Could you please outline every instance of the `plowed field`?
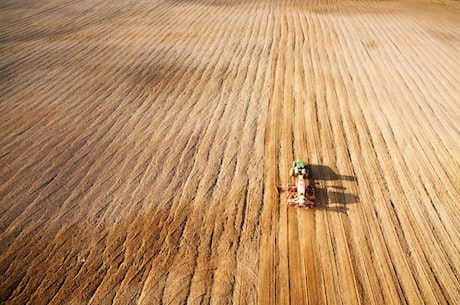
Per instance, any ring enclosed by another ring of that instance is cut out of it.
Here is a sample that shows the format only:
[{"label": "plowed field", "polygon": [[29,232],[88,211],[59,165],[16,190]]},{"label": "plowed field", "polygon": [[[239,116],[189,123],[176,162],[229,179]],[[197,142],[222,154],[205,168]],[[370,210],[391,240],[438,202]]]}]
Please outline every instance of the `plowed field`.
[{"label": "plowed field", "polygon": [[[0,304],[394,304],[460,304],[460,3],[456,1],[405,1],[145,0],[21,1],[0,1]],[[276,186],[288,184],[288,169],[296,156],[312,165],[311,183],[317,185],[317,206],[313,211],[287,207],[285,193],[278,193]]]}]

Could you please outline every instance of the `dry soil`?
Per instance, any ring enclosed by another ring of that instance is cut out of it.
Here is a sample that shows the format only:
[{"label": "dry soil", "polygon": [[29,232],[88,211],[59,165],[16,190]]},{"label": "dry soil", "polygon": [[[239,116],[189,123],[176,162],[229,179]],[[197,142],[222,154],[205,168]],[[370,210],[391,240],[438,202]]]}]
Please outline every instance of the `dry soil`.
[{"label": "dry soil", "polygon": [[[0,304],[364,304],[460,304],[460,1],[409,1],[143,0],[55,0],[21,1],[3,0],[0,5]],[[288,183],[288,167],[297,155],[312,165],[311,183],[317,185],[317,206],[313,211],[289,207],[275,186]]]}]

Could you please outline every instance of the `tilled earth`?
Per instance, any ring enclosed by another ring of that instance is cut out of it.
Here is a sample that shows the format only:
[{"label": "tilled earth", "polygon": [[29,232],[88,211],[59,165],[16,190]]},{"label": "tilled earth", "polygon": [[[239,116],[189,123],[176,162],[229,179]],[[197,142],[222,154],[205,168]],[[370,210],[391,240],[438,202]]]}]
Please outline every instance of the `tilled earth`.
[{"label": "tilled earth", "polygon": [[[195,0],[23,1],[0,2],[0,304],[460,304],[460,211],[460,5],[458,1],[355,1]],[[301,157],[313,168],[309,182],[316,186],[318,197],[314,211],[287,207],[285,195],[275,187],[289,183],[288,170],[294,157]]]}]

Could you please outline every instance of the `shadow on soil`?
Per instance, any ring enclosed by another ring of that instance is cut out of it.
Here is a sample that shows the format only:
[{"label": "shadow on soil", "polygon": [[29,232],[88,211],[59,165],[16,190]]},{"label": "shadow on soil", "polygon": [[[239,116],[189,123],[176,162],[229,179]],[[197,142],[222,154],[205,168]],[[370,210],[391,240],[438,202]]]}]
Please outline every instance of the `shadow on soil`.
[{"label": "shadow on soil", "polygon": [[[357,195],[347,192],[347,188],[342,185],[342,181],[357,181],[356,177],[352,176],[344,175],[337,173],[328,166],[320,165],[310,165],[310,185],[315,185],[317,199],[316,200],[315,209],[344,213],[347,214],[349,204],[354,204],[359,202],[359,198]],[[325,185],[324,181],[329,181],[328,185]],[[332,180],[334,185],[330,185]]]},{"label": "shadow on soil", "polygon": [[334,172],[329,166],[319,165],[309,165],[311,173],[312,178],[316,180],[325,180],[329,181],[338,180],[352,181],[356,181],[356,177],[352,176],[342,175]]}]

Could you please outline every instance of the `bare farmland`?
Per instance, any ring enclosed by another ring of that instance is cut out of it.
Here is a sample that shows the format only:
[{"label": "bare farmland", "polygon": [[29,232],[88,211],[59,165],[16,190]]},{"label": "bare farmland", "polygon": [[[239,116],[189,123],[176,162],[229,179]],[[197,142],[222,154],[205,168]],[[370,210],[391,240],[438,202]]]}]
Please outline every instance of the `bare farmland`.
[{"label": "bare farmland", "polygon": [[[261,0],[51,1],[1,1],[0,8],[0,304],[415,304],[460,304],[460,211],[460,6],[458,1],[283,1]],[[276,185],[288,183],[288,166],[297,155],[312,165],[312,181],[318,189],[317,207],[310,211],[287,207],[284,195],[277,192]]]}]

